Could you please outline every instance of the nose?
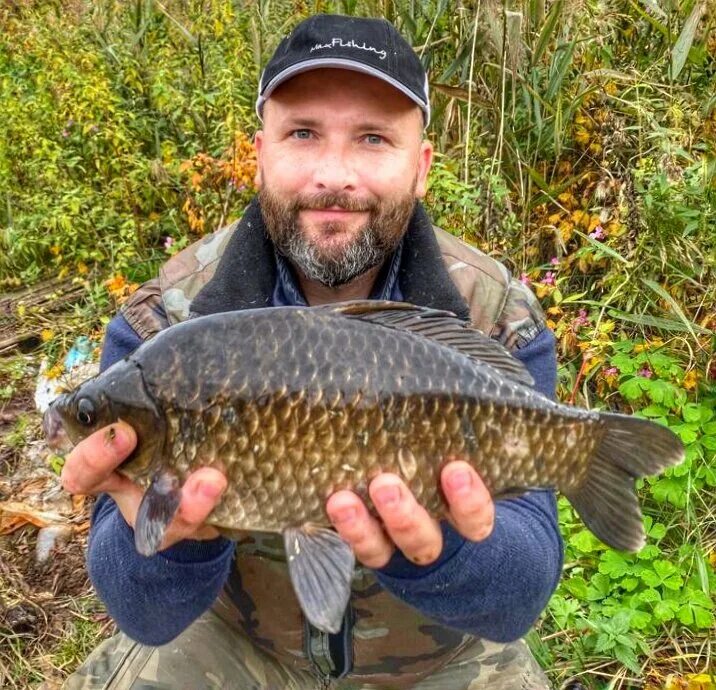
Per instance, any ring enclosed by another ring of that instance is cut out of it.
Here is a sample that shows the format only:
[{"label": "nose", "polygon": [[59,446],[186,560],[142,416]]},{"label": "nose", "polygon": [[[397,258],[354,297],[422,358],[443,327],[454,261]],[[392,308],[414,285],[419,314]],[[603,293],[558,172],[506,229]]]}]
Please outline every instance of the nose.
[{"label": "nose", "polygon": [[54,450],[68,451],[72,448],[72,444],[64,428],[60,415],[52,405],[44,413],[42,425],[44,434],[49,446]]},{"label": "nose", "polygon": [[341,192],[357,190],[358,176],[353,158],[345,146],[328,143],[318,155],[314,168],[313,181],[317,191]]}]

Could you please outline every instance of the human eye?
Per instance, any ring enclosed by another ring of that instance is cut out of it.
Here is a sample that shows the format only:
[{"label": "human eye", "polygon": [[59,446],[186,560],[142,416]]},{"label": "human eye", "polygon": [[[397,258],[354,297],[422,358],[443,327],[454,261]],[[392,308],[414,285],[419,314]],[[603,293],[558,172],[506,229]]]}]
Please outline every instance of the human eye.
[{"label": "human eye", "polygon": [[292,131],[292,137],[299,140],[306,140],[310,139],[311,135],[311,131],[308,129],[297,129]]},{"label": "human eye", "polygon": [[370,133],[365,135],[366,142],[372,145],[378,145],[384,143],[385,140],[383,136],[374,133]]}]

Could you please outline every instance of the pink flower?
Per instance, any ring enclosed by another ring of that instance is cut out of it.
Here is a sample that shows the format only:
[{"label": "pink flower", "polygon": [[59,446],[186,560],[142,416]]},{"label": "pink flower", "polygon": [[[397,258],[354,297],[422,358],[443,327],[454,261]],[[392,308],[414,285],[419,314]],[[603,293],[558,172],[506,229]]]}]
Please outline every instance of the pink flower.
[{"label": "pink flower", "polygon": [[647,378],[651,378],[653,374],[649,367],[647,365],[640,370],[639,369],[638,375]]},{"label": "pink flower", "polygon": [[597,225],[593,232],[589,233],[589,237],[593,239],[601,241],[606,238],[606,233],[601,225]]},{"label": "pink flower", "polygon": [[174,238],[170,237],[172,236],[167,236],[164,241],[163,245],[165,249],[169,249],[174,243]]},{"label": "pink flower", "polygon": [[531,284],[531,280],[527,274],[523,272],[520,276],[519,281],[524,285],[528,286]]},{"label": "pink flower", "polygon": [[67,138],[70,134],[70,132],[66,129],[65,128],[62,132],[62,136],[63,138]]},{"label": "pink flower", "polygon": [[617,368],[612,366],[604,370],[604,375],[609,377],[610,376],[617,376],[619,372]]},{"label": "pink flower", "polygon": [[550,261],[550,264],[553,266],[559,266],[560,262],[559,258],[557,257],[552,257]]},{"label": "pink flower", "polygon": [[585,309],[581,309],[578,316],[573,320],[573,326],[574,330],[578,330],[580,327],[588,325],[590,321]]},{"label": "pink flower", "polygon": [[556,274],[549,270],[541,281],[542,284],[548,285],[552,285],[552,286],[556,284]]}]

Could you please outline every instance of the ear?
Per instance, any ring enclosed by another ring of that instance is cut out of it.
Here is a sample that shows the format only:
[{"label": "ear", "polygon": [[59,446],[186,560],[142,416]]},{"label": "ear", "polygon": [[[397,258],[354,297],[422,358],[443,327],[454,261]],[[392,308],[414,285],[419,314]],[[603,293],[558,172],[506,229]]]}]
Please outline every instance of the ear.
[{"label": "ear", "polygon": [[263,130],[258,130],[255,134],[254,143],[257,159],[257,164],[254,182],[256,189],[261,189],[262,183],[262,177],[261,173],[262,167],[262,158],[263,136],[264,135]]},{"label": "ear", "polygon": [[423,198],[427,191],[427,180],[433,157],[433,146],[431,142],[424,139],[421,143],[418,158],[418,165],[415,194],[417,198]]}]

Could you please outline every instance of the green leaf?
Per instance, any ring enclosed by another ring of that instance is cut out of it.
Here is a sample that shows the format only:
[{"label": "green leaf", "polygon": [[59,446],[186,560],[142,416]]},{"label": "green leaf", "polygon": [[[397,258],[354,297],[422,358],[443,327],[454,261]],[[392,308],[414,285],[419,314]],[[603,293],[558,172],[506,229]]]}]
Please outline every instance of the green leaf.
[{"label": "green leaf", "polygon": [[556,0],[551,7],[546,18],[538,39],[537,45],[533,53],[531,63],[533,67],[541,58],[554,34],[555,27],[562,13],[562,8],[564,0]]},{"label": "green leaf", "polygon": [[654,617],[658,619],[661,622],[665,622],[673,619],[675,615],[676,611],[679,607],[678,603],[671,600],[663,600],[655,604],[654,609]]},{"label": "green leaf", "polygon": [[714,625],[714,616],[712,612],[706,609],[699,607],[695,607],[694,612],[695,624],[701,629],[712,630]]},{"label": "green leaf", "polygon": [[630,354],[621,353],[610,358],[610,365],[617,367],[622,374],[631,374],[635,373],[638,367],[638,364]]},{"label": "green leaf", "polygon": [[716,421],[712,422],[708,422],[702,425],[702,430],[705,435],[712,436],[716,437]]},{"label": "green leaf", "polygon": [[700,441],[701,445],[706,448],[710,450],[716,450],[716,436],[703,436]]},{"label": "green leaf", "polygon": [[648,418],[655,418],[662,417],[668,413],[668,408],[658,404],[651,404],[646,407],[639,410],[639,415]]},{"label": "green leaf", "polygon": [[682,509],[686,503],[685,487],[676,479],[665,477],[657,480],[651,487],[651,492],[655,500],[661,503],[667,502]]},{"label": "green leaf", "polygon": [[575,597],[581,600],[586,600],[588,591],[587,588],[587,583],[582,577],[574,576],[564,582],[564,587]]},{"label": "green leaf", "polygon": [[599,572],[607,575],[612,579],[619,579],[630,571],[630,564],[619,553],[610,550],[603,554],[599,566]]},{"label": "green leaf", "polygon": [[677,617],[682,624],[689,626],[694,622],[694,613],[693,608],[687,604],[680,607],[677,612]]},{"label": "green leaf", "polygon": [[661,597],[660,593],[656,590],[652,589],[646,589],[639,593],[637,596],[639,600],[645,603],[655,603],[661,601]]},{"label": "green leaf", "polygon": [[638,376],[625,381],[619,385],[619,391],[622,395],[622,396],[628,400],[636,400],[642,396],[642,390]]},{"label": "green leaf", "polygon": [[701,414],[702,406],[694,403],[690,403],[682,407],[682,416],[685,422],[690,423],[699,423],[701,420]]},{"label": "green leaf", "polygon": [[615,657],[631,671],[638,674],[641,673],[641,667],[635,653],[631,648],[621,645],[617,645],[614,650]]},{"label": "green leaf", "polygon": [[645,611],[635,610],[633,613],[631,623],[632,627],[639,630],[642,630],[646,628],[651,624],[652,620],[652,615]]},{"label": "green leaf", "polygon": [[583,529],[569,537],[569,545],[583,553],[590,553],[600,548],[602,543],[587,529]]},{"label": "green leaf", "polygon": [[682,70],[685,64],[689,54],[701,16],[706,6],[706,0],[700,0],[694,6],[672,50],[671,73],[672,79],[676,79]]},{"label": "green leaf", "polygon": [[[608,314],[613,318],[643,326],[651,327],[668,331],[681,332],[690,332],[690,329],[681,322],[669,319],[642,314],[632,314],[613,308],[608,310]],[[699,331],[707,330],[699,327]],[[710,332],[706,331],[707,335]]]},{"label": "green leaf", "polygon": [[694,338],[696,341],[696,330],[702,328],[697,325],[692,323],[686,316],[674,298],[659,284],[649,279],[642,279],[642,282],[659,295],[662,299],[668,303],[671,308]]},{"label": "green leaf", "polygon": [[622,579],[618,584],[627,591],[633,591],[639,584],[639,580],[635,577],[628,577]]},{"label": "green leaf", "polygon": [[594,649],[595,653],[602,653],[610,650],[615,646],[615,642],[610,636],[605,633],[600,633],[597,637]]}]

